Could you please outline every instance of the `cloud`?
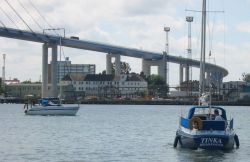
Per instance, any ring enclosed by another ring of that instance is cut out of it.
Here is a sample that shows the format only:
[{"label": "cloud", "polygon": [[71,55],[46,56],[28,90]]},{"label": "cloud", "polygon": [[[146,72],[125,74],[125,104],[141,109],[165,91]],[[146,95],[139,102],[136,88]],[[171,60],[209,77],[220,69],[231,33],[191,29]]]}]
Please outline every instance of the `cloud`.
[{"label": "cloud", "polygon": [[[162,28],[168,25],[171,29],[169,35],[170,53],[176,56],[180,55],[184,57],[186,55],[187,41],[187,25],[185,21],[185,9],[199,9],[200,5],[200,0],[184,0],[180,1],[172,0],[110,0],[106,1],[100,0],[74,0],[70,1],[62,0],[29,0],[37,7],[49,24],[55,28],[61,27],[65,28],[67,37],[74,35],[83,39],[128,47],[141,49],[158,52],[163,52],[165,45],[165,33]],[[41,44],[19,41],[12,39],[0,38],[0,53],[7,53],[7,76],[16,77],[22,80],[26,80],[32,78],[37,81],[41,73]],[[70,57],[72,63],[87,64],[96,64],[97,73],[105,69],[105,54],[101,53],[68,48],[64,48],[65,55]],[[192,39],[193,53],[193,58],[198,58],[200,47],[199,42],[200,38],[200,28],[199,17],[197,13],[193,27]],[[241,46],[233,46],[230,44],[226,45],[228,54],[233,55],[232,58],[237,59],[233,54],[239,52],[238,58],[243,65],[244,61],[241,56],[247,57],[245,50],[250,50],[243,42]],[[22,8],[17,1],[11,1],[13,6],[29,25],[33,29],[42,33],[42,31]],[[24,4],[31,14],[43,28],[51,28],[49,26],[27,0],[19,0]],[[223,39],[220,42],[215,40],[214,45],[215,56],[219,65],[224,65],[224,55]],[[0,4],[21,29],[28,29],[23,23],[6,4],[3,0]],[[126,61],[132,66],[132,71],[141,72],[141,63],[140,59],[126,57],[122,57],[122,61]],[[222,31],[224,30],[224,25],[219,21],[214,26],[214,40],[221,36]],[[0,10],[0,20],[4,22],[8,27],[16,27]],[[173,75],[171,82],[178,82],[178,78],[176,65],[172,65],[170,70]],[[226,27],[225,30],[229,32],[230,27]],[[238,65],[245,70],[245,67]],[[231,63],[231,58],[227,60]],[[225,66],[231,70],[230,66]]]},{"label": "cloud", "polygon": [[128,1],[122,1],[122,11],[124,15],[131,16],[137,16],[154,15],[158,15],[161,13],[162,13],[166,12],[167,6],[168,6],[175,1],[169,0],[168,1],[162,0],[157,0],[153,1],[149,0],[133,0]]},{"label": "cloud", "polygon": [[[174,36],[174,32],[180,32],[184,31],[185,25],[185,21],[183,18],[176,15],[177,11],[176,6],[182,5],[181,3],[174,0],[158,0],[154,1],[146,0],[110,0],[104,3],[102,0],[85,0],[61,1],[55,0],[45,1],[39,0],[37,1],[32,1],[50,24],[54,27],[65,27],[67,36],[75,35],[80,37],[80,39],[85,39],[94,41],[107,43],[152,51],[161,52],[164,50],[165,42],[165,33],[163,30],[164,24],[171,27],[170,39],[171,49],[171,53],[180,55],[185,52],[186,39],[183,37],[179,38]],[[73,63],[89,63],[96,64],[97,72],[99,72],[105,69],[105,55],[99,53],[81,50],[77,50],[65,48],[65,55],[70,57]],[[23,45],[16,44],[14,39],[6,48],[8,54],[20,52],[22,56],[29,56],[29,53],[41,53],[41,48],[32,44],[25,44],[28,42],[17,41],[23,43]],[[28,0],[22,0],[32,14],[45,29],[49,27],[43,19],[31,5]],[[28,16],[16,1],[13,5],[29,24],[31,27],[39,30],[34,22],[29,20]],[[134,58],[122,57],[122,60],[130,63],[133,71],[140,72],[141,68],[140,61],[134,61]],[[35,57],[31,55],[35,63],[29,63],[29,66],[35,66],[35,69],[41,69],[41,56]],[[20,58],[19,56],[15,56],[12,60],[20,60],[24,63],[27,63],[26,58]],[[18,23],[22,28],[26,28],[23,23],[19,21]],[[10,67],[14,67],[15,62],[8,62]],[[39,72],[35,71],[30,73],[37,76]],[[186,0],[184,1],[190,4],[190,1]],[[9,14],[13,12],[8,9]],[[23,78],[19,74],[18,77]]]},{"label": "cloud", "polygon": [[240,32],[246,33],[250,33],[250,22],[243,22],[245,23],[241,23],[237,25],[237,30]]}]

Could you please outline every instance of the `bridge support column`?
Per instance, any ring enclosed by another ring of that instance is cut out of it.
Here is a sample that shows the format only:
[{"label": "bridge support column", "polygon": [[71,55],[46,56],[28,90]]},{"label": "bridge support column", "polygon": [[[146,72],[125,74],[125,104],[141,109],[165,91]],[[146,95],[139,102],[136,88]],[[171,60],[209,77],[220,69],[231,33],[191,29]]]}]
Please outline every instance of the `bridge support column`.
[{"label": "bridge support column", "polygon": [[157,66],[158,68],[158,75],[159,75],[164,79],[165,83],[167,78],[166,65],[163,60],[154,61],[152,60],[148,60],[142,59],[142,70],[145,75],[148,76],[151,74],[151,66]]},{"label": "bridge support column", "polygon": [[43,53],[42,51],[42,96],[40,97],[45,98],[43,97],[48,97],[48,45],[45,43],[44,42],[42,49]]},{"label": "bridge support column", "polygon": [[57,45],[52,45],[52,55],[51,70],[51,93],[52,97],[57,97],[58,95],[57,89],[58,91],[57,84]]},{"label": "bridge support column", "polygon": [[189,81],[189,66],[187,64],[185,67],[185,81],[189,82],[187,81]]},{"label": "bridge support column", "polygon": [[184,65],[180,64],[179,71],[179,82],[180,86],[183,81],[183,66]]},{"label": "bridge support column", "polygon": [[112,57],[116,58],[115,59],[115,75],[120,75],[121,73],[121,59],[120,55],[108,54],[106,56],[106,74],[112,74]]},{"label": "bridge support column", "polygon": [[220,86],[222,86],[223,80],[223,74],[220,72],[213,70],[211,72],[211,80],[213,80],[213,82],[217,89],[216,89],[218,94],[221,94],[220,90],[222,90],[219,88],[223,88]]},{"label": "bridge support column", "polygon": [[166,79],[167,74],[166,67],[166,62],[165,64],[163,59],[162,61],[159,61],[158,68],[158,75],[159,75],[163,78],[165,83],[166,83],[167,77]]},{"label": "bridge support column", "polygon": [[143,72],[145,76],[149,76],[151,73],[151,65],[150,65],[148,60],[142,59],[142,72]]},{"label": "bridge support column", "polygon": [[121,59],[120,55],[115,55],[115,75],[120,75],[121,73]]},{"label": "bridge support column", "polygon": [[112,59],[111,54],[107,54],[106,57],[106,74],[112,74],[112,64],[111,59],[111,57]]},{"label": "bridge support column", "polygon": [[149,76],[151,73],[151,66],[157,66],[158,68],[158,75],[160,75],[164,80],[167,85],[167,78],[168,80],[167,75],[168,71],[167,70],[167,66],[166,57],[164,60],[164,58],[161,60],[156,60],[158,61],[152,60],[150,60],[142,59],[142,73],[143,71],[144,75]]},{"label": "bridge support column", "polygon": [[211,72],[210,71],[206,71],[206,80],[209,81],[211,80]]}]

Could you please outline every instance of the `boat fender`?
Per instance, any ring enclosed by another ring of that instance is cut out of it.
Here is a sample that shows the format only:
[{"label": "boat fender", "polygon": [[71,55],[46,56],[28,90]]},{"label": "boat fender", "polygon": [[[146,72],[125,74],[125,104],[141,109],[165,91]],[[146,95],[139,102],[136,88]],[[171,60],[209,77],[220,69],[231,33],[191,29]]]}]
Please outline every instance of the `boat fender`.
[{"label": "boat fender", "polygon": [[28,108],[28,104],[25,104],[23,108],[25,110],[29,109]]},{"label": "boat fender", "polygon": [[195,128],[201,130],[203,128],[203,124],[202,120],[198,117],[195,117],[191,118],[189,122],[189,127],[191,131],[194,127],[195,125]]},{"label": "boat fender", "polygon": [[236,146],[236,148],[239,148],[240,145],[238,136],[235,134],[234,138]]},{"label": "boat fender", "polygon": [[174,142],[173,146],[176,147],[177,147],[178,142],[180,141],[180,137],[178,136],[176,136]]}]

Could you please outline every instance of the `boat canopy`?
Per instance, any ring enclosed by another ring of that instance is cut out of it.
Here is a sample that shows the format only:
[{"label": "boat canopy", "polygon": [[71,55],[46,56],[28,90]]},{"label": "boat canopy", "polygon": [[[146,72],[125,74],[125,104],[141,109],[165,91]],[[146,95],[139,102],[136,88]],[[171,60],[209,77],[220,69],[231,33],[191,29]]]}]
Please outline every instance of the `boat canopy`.
[{"label": "boat canopy", "polygon": [[222,112],[221,117],[223,117],[223,119],[227,120],[226,113],[226,112],[223,108],[219,107],[211,106],[212,107],[206,106],[194,106],[196,107],[192,107],[189,111],[188,115],[188,119],[191,119],[192,118],[194,114],[197,109],[208,109],[212,108],[213,109],[217,109],[221,111]]},{"label": "boat canopy", "polygon": [[53,104],[59,104],[59,98],[55,97],[45,97],[47,98],[43,98],[40,100],[40,104],[44,106],[48,106],[51,105],[51,101]]}]

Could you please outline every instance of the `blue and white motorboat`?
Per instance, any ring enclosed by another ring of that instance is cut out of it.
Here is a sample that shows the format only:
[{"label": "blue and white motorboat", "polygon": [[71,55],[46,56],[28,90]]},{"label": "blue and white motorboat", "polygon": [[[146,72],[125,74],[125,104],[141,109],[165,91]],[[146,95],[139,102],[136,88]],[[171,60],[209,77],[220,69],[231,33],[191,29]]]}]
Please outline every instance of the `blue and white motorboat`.
[{"label": "blue and white motorboat", "polygon": [[42,98],[37,105],[35,102],[30,100],[24,105],[24,111],[26,115],[54,115],[71,116],[75,116],[79,109],[79,105],[73,106],[66,106],[60,103],[60,102],[59,98]]},{"label": "blue and white motorboat", "polygon": [[[186,117],[181,116],[178,130],[177,130],[175,139],[174,143],[174,147],[177,147],[178,143],[182,148],[197,149],[199,148],[204,149],[215,150],[219,149],[220,150],[226,150],[233,149],[235,144],[239,148],[239,140],[233,128],[233,119],[228,120],[225,109],[219,107],[211,106],[195,106],[190,109]],[[220,115],[224,120],[214,120],[215,117],[213,113],[216,110],[218,110]]]}]

